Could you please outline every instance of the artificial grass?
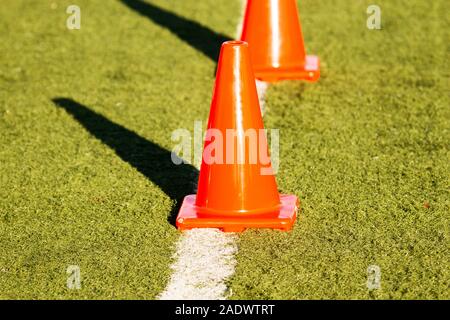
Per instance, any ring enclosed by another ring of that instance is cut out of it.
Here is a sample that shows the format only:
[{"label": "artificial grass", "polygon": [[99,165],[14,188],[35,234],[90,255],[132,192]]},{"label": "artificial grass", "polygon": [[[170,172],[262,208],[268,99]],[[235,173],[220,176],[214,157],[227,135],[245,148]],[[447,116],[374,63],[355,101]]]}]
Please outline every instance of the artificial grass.
[{"label": "artificial grass", "polygon": [[[178,234],[171,222],[180,196],[188,192],[197,174],[191,166],[173,167],[170,162],[171,132],[179,128],[193,129],[194,121],[207,119],[219,42],[234,35],[240,12],[240,1],[149,1],[154,7],[137,0],[98,1],[79,0],[82,15],[81,30],[69,31],[65,27],[67,1],[8,1],[0,13],[0,160],[1,166],[0,215],[0,298],[155,298],[164,288],[171,272],[169,266]],[[332,3],[304,0],[299,2],[307,50],[322,57],[322,78],[315,84],[288,82],[272,85],[266,95],[265,127],[280,129],[281,157],[277,181],[281,192],[297,194],[302,202],[302,213],[292,233],[248,230],[240,236],[237,271],[230,281],[232,298],[298,299],[303,298],[449,298],[448,245],[449,194],[448,190],[450,113],[448,106],[448,4],[444,1],[377,1],[382,10],[382,30],[370,31],[366,27],[368,1],[336,1]],[[369,292],[366,286],[367,266],[375,264],[382,268],[381,289]],[[67,265],[81,266],[82,290],[67,290]]]},{"label": "artificial grass", "polygon": [[[289,233],[249,230],[240,237],[237,272],[230,283],[236,299],[448,299],[450,286],[448,225],[449,221],[450,126],[448,48],[449,32],[448,1],[428,3],[420,1],[376,1],[382,12],[382,30],[372,31],[366,28],[366,9],[370,1],[336,1],[332,3],[305,0],[299,1],[304,33],[309,52],[320,55],[322,62],[322,76],[317,84],[286,82],[271,86],[266,96],[265,127],[280,129],[281,156],[277,181],[282,193],[296,193],[301,201],[302,212],[293,231]],[[367,269],[372,264],[381,268],[381,289],[369,291],[367,285]]]},{"label": "artificial grass", "polygon": [[[0,16],[0,156],[1,170],[0,213],[0,298],[63,299],[70,298],[119,299],[154,298],[163,290],[172,271],[169,267],[175,244],[179,233],[171,223],[178,198],[192,192],[195,170],[191,166],[177,167],[171,163],[170,150],[174,147],[170,133],[177,128],[193,129],[194,120],[207,118],[215,69],[214,52],[207,48],[218,46],[223,34],[233,34],[238,23],[240,4],[235,2],[215,4],[211,13],[212,2],[184,1],[153,1],[158,10],[136,1],[80,1],[76,3],[81,9],[81,30],[66,29],[66,7],[74,3],[69,1],[11,1],[3,4]],[[70,265],[79,265],[81,273],[81,290],[68,290],[66,269]],[[187,34],[193,37],[200,32],[203,43],[193,47],[187,43]]]}]

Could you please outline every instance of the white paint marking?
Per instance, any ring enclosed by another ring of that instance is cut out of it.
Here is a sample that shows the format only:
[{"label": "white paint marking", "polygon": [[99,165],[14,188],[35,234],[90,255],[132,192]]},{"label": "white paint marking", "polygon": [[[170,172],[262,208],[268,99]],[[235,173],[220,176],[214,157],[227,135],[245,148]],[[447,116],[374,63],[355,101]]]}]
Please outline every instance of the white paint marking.
[{"label": "white paint marking", "polygon": [[216,300],[222,300],[227,299],[227,287],[225,282],[234,272],[236,263],[235,254],[237,252],[236,235],[232,233],[224,233],[216,229],[192,229],[194,230],[185,231],[177,245],[177,250],[175,256],[176,261],[171,267],[174,271],[166,289],[158,298],[162,300],[185,300],[189,299],[198,300],[203,300],[207,299]]},{"label": "white paint marking", "polygon": [[[234,274],[236,263],[235,255],[238,251],[237,244],[237,235],[233,233],[224,233],[217,229],[192,229],[194,230],[184,231],[176,246],[176,251],[174,255],[174,262],[171,266],[173,273],[166,288],[158,297],[161,300],[203,300],[207,299],[214,300],[222,300],[227,299],[231,295],[226,285],[226,281]],[[256,80],[256,84],[262,113],[264,116],[264,98],[268,83],[262,81]],[[239,39],[242,28],[246,0],[242,1],[242,14],[237,30],[237,39]]]}]

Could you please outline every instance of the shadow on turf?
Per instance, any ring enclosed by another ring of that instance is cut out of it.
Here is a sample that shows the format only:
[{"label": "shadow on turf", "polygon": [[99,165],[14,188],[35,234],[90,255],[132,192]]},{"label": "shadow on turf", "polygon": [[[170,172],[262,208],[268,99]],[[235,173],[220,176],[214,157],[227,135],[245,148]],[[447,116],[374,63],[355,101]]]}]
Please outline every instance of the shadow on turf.
[{"label": "shadow on turf", "polygon": [[119,157],[133,166],[150,180],[161,188],[171,199],[176,201],[176,205],[167,219],[173,226],[183,198],[188,194],[195,193],[193,183],[198,176],[198,170],[194,167],[188,164],[175,165],[171,159],[171,152],[140,136],[136,133],[118,124],[111,121],[85,106],[71,99],[65,98],[54,98],[52,100],[56,106],[61,107],[80,123],[84,128],[97,138],[114,150]]},{"label": "shadow on turf", "polygon": [[207,56],[215,62],[217,61],[222,43],[230,39],[230,38],[222,34],[217,33],[209,28],[189,19],[182,17],[151,4],[140,0],[119,0],[125,5],[163,27],[167,28],[179,38]]}]

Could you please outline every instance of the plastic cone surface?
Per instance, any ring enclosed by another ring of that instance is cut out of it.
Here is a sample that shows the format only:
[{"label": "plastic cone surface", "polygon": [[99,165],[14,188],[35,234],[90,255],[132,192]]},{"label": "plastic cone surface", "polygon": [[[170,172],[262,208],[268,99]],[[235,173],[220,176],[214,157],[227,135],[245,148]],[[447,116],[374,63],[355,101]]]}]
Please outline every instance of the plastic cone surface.
[{"label": "plastic cone surface", "polygon": [[286,79],[297,79],[311,81],[317,81],[320,75],[318,57],[306,55],[297,6],[295,0],[248,0],[245,14],[241,40],[249,43],[254,73],[256,78],[264,81],[271,82]]},{"label": "plastic cone surface", "polygon": [[247,43],[240,41],[229,41],[222,45],[218,66],[216,80],[205,141],[198,186],[198,194],[185,197],[176,221],[177,227],[181,229],[204,228],[220,228],[225,231],[241,231],[247,228],[273,228],[289,230],[295,221],[298,202],[296,196],[279,195],[267,151],[267,143],[256,88],[254,76],[250,62],[250,56]]}]

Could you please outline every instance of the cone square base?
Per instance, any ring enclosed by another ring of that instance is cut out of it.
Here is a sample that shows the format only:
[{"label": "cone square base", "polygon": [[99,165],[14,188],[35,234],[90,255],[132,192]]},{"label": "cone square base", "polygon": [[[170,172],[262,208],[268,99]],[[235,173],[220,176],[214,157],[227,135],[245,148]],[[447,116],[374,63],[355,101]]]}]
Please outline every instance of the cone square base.
[{"label": "cone square base", "polygon": [[289,231],[292,227],[296,220],[297,213],[299,206],[299,201],[295,195],[280,195],[281,204],[278,211],[272,213],[249,216],[242,215],[240,216],[222,216],[203,214],[199,215],[199,208],[195,205],[196,199],[196,195],[187,195],[184,199],[176,220],[176,225],[179,230],[187,230],[197,228],[218,228],[225,232],[241,232],[248,228],[264,228],[279,229],[283,231]]},{"label": "cone square base", "polygon": [[319,57],[310,55],[305,57],[305,63],[304,67],[300,68],[281,68],[259,69],[256,67],[254,71],[255,77],[259,80],[267,82],[276,82],[282,80],[303,80],[307,81],[314,82],[318,80],[320,76],[319,61]]}]

